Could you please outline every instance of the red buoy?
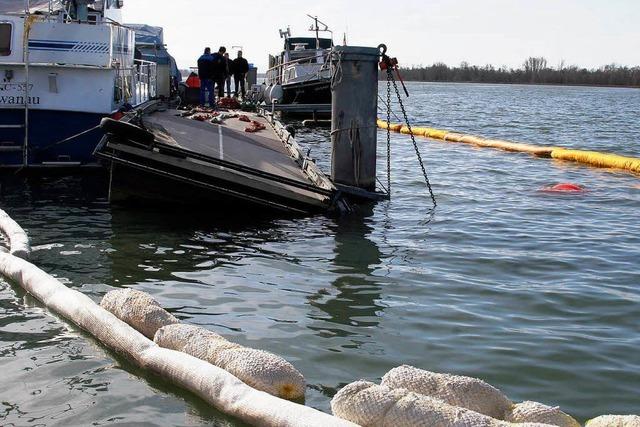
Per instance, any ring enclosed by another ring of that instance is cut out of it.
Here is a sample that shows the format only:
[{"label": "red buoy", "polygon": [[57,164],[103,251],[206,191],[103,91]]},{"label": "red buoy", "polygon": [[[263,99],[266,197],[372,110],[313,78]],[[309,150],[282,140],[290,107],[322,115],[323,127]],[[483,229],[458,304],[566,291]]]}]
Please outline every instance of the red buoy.
[{"label": "red buoy", "polygon": [[576,184],[570,183],[560,183],[555,185],[542,188],[541,191],[548,192],[563,192],[561,193],[570,192],[585,192],[584,188]]}]

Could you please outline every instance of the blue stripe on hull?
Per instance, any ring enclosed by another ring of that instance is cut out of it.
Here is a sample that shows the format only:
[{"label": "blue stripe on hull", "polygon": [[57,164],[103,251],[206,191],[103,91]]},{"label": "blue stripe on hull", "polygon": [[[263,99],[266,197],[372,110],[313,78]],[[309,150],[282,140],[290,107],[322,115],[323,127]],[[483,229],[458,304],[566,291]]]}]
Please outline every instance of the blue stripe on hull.
[{"label": "blue stripe on hull", "polygon": [[[65,143],[57,145],[52,145],[74,135],[97,126],[104,114],[39,110],[29,110],[29,166],[38,166],[48,162],[78,162],[82,165],[96,164],[97,160],[92,155],[93,151],[103,135],[100,128]],[[24,142],[24,129],[20,128],[14,129],[0,128],[0,168],[14,167],[22,165],[23,159],[22,151],[9,151],[6,147],[22,147]],[[0,124],[13,125],[19,125],[24,123],[24,110],[18,109],[0,109]]]}]

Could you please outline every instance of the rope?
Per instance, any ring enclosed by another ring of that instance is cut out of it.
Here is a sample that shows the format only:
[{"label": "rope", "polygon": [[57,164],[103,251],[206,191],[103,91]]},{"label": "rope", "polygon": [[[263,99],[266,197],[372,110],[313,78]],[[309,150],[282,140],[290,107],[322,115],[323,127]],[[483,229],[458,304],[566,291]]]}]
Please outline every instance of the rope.
[{"label": "rope", "polygon": [[340,84],[342,80],[343,75],[342,68],[342,52],[338,52],[337,56],[338,58],[335,65],[334,70],[335,70],[331,77],[331,88],[332,90]]},{"label": "rope", "polygon": [[336,133],[346,131],[350,131],[353,129],[365,129],[376,128],[377,130],[378,126],[377,125],[373,126],[360,126],[356,127],[344,128],[336,129],[330,132],[330,135],[334,135]]},{"label": "rope", "polygon": [[49,149],[53,147],[70,141],[74,139],[89,133],[100,128],[100,125],[98,125],[94,127],[74,135],[62,140],[43,147],[35,148],[34,151],[44,151]]}]

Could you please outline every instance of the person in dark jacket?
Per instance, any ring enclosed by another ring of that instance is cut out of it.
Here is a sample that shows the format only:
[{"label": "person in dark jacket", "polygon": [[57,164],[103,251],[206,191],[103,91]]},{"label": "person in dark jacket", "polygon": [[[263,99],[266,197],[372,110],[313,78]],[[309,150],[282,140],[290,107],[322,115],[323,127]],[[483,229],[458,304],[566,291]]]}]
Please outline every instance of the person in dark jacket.
[{"label": "person in dark jacket", "polygon": [[233,74],[232,65],[232,60],[230,60],[229,55],[228,53],[224,53],[225,67],[225,79],[226,93],[227,97],[231,97],[231,78]]},{"label": "person in dark jacket", "polygon": [[214,69],[214,58],[211,54],[211,50],[208,46],[204,51],[204,53],[198,60],[198,76],[200,80],[200,102],[201,106],[205,106],[207,91],[208,93],[208,99],[210,107],[215,107],[213,79],[214,75],[213,73]]},{"label": "person in dark jacket", "polygon": [[221,46],[218,52],[213,55],[213,79],[218,89],[218,96],[220,99],[224,97],[224,84],[226,68],[226,64],[224,59],[224,55],[226,51],[226,47]]},{"label": "person in dark jacket", "polygon": [[233,74],[234,74],[235,92],[234,93],[236,98],[238,95],[238,90],[239,86],[240,86],[243,99],[245,96],[245,85],[246,75],[249,70],[249,65],[247,60],[243,56],[242,51],[238,51],[237,58],[233,60],[232,64]]}]

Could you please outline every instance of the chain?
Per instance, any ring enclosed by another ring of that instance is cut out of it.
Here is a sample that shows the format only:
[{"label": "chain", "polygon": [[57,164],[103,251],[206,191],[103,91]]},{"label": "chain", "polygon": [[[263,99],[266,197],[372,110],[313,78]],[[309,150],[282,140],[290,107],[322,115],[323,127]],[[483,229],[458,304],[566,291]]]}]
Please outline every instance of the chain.
[{"label": "chain", "polygon": [[391,81],[387,78],[387,117],[386,115],[387,123],[387,185],[387,192],[389,197],[391,197],[391,132],[390,128],[391,118]]},{"label": "chain", "polygon": [[[390,81],[393,84],[404,119],[406,124],[422,171],[434,208],[438,205],[437,204],[422,158],[417,144],[405,109],[401,97],[396,81],[392,73],[392,68],[388,66],[387,73],[388,89]],[[390,124],[390,102],[388,104],[387,124]],[[389,126],[387,126],[388,138],[390,138],[390,131]],[[390,101],[390,96],[388,93],[389,101]]]}]

